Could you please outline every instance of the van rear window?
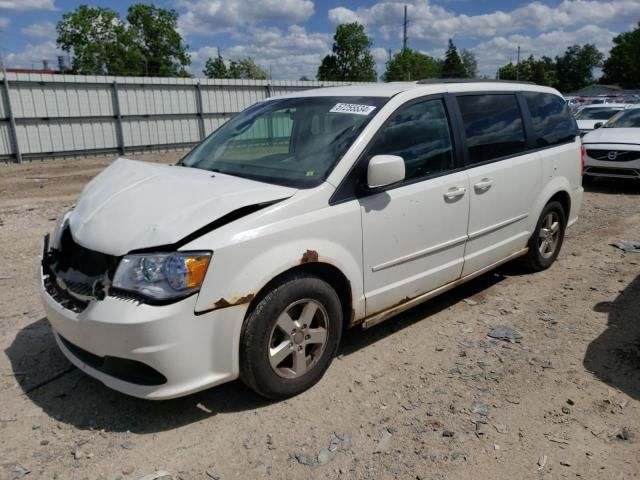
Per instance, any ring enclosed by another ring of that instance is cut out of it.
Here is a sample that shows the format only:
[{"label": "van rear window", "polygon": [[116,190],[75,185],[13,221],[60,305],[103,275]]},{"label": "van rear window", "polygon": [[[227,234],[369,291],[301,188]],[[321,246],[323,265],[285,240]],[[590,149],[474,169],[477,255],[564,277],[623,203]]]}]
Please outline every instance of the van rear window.
[{"label": "van rear window", "polygon": [[530,112],[535,134],[537,147],[544,147],[573,141],[579,133],[577,125],[570,112],[568,107],[563,99],[556,95],[547,93],[533,92],[524,92],[524,96],[526,100]]}]

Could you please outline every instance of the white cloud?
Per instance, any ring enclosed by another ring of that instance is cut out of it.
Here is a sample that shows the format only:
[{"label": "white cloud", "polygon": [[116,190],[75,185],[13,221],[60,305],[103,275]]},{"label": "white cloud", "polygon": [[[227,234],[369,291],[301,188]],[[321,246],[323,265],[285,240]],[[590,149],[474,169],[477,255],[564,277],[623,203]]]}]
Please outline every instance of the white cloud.
[{"label": "white cloud", "polygon": [[245,0],[181,0],[178,4],[180,8],[186,10],[180,12],[180,30],[186,33],[209,35],[256,24],[260,22],[275,22],[285,24],[291,24],[308,20],[314,14],[314,3],[310,0],[262,0],[254,2],[249,2]]},{"label": "white cloud", "polygon": [[[276,28],[250,28],[247,33],[236,36],[244,42],[222,50],[222,55],[225,60],[235,60],[246,57],[252,57],[256,63],[266,71],[271,70],[274,79],[297,79],[304,75],[310,78],[315,78],[318,66],[325,54],[330,53],[331,34],[307,32],[305,28],[297,25],[292,25],[286,31]],[[207,46],[192,52],[192,70],[197,76],[202,75],[202,67],[208,58],[217,56],[217,47]]]},{"label": "white cloud", "polygon": [[613,0],[606,2],[598,0],[564,0],[556,6],[546,5],[538,1],[504,12],[499,10],[488,14],[474,15],[456,14],[438,5],[432,4],[430,0],[412,0],[402,1],[382,0],[370,7],[352,10],[342,7],[329,10],[328,18],[334,24],[357,20],[367,26],[370,34],[374,32],[378,33],[385,39],[395,38],[400,39],[402,32],[403,6],[408,3],[409,26],[408,31],[410,40],[435,45],[443,43],[449,38],[485,38],[532,30],[537,31],[570,28],[576,29],[588,25],[601,25],[610,27],[612,22],[627,25],[629,17],[636,18],[640,15],[640,0]]},{"label": "white cloud", "polygon": [[23,51],[10,53],[5,57],[7,67],[20,68],[42,68],[42,60],[48,60],[50,69],[57,69],[57,57],[63,53],[56,47],[55,41],[48,41],[38,44],[27,44]]},{"label": "white cloud", "polygon": [[43,22],[29,25],[24,27],[20,30],[23,35],[30,37],[51,38],[55,38],[56,34],[56,29],[54,24],[50,22]]},{"label": "white cloud", "polygon": [[57,10],[54,4],[54,0],[0,0],[0,10]]}]

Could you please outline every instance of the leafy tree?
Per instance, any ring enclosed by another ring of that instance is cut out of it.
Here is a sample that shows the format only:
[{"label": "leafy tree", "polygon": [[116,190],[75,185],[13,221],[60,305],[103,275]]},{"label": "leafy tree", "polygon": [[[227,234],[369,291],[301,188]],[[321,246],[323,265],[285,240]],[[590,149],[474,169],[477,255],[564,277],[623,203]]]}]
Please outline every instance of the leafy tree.
[{"label": "leafy tree", "polygon": [[133,41],[145,60],[145,74],[164,77],[171,76],[190,76],[185,69],[191,62],[187,51],[187,47],[178,31],[178,13],[174,10],[169,10],[150,4],[132,4],[128,10],[127,19],[129,26],[129,31],[133,37]]},{"label": "leafy tree", "polygon": [[312,81],[305,75],[304,75],[299,78],[299,81]]},{"label": "leafy tree", "polygon": [[363,27],[358,22],[338,25],[334,38],[332,54],[324,57],[317,73],[317,80],[362,81],[376,81],[375,63],[370,50],[372,43],[370,39],[366,34]]},{"label": "leafy tree", "polygon": [[476,78],[477,74],[478,64],[474,54],[470,50],[462,49],[460,53],[460,56],[467,78]]},{"label": "leafy tree", "polygon": [[444,78],[466,78],[467,73],[455,45],[450,38],[448,44],[448,49],[446,53],[442,68],[442,72],[441,76]]},{"label": "leafy tree", "polygon": [[441,71],[441,67],[438,61],[429,56],[408,48],[394,54],[392,59],[386,63],[386,70],[382,77],[385,82],[418,80],[422,79],[438,77]]},{"label": "leafy tree", "polygon": [[556,67],[555,63],[551,58],[544,56],[539,59],[535,59],[531,54],[527,59],[525,59],[517,66],[512,63],[505,65],[499,69],[498,73],[499,79],[514,80],[531,81],[540,85],[554,86],[555,82],[555,71]]},{"label": "leafy tree", "polygon": [[203,71],[204,75],[209,78],[213,78],[224,79],[229,78],[229,74],[226,66],[219,52],[215,59],[210,58],[206,61],[204,70]]},{"label": "leafy tree", "polygon": [[577,45],[569,46],[562,56],[556,56],[556,88],[563,92],[569,92],[574,91],[594,83],[593,69],[602,65],[603,55],[593,44],[586,44],[582,46]]},{"label": "leafy tree", "polygon": [[123,21],[115,10],[107,8],[82,5],[72,12],[65,13],[57,25],[57,45],[64,51],[73,54],[71,69],[75,74],[101,75],[133,75],[182,76],[188,75],[184,67],[190,64],[190,58],[186,52],[187,48],[177,30],[178,15],[175,11],[144,4],[134,4],[129,7],[127,19],[128,23]]},{"label": "leafy tree", "polygon": [[625,32],[613,38],[613,46],[608,57],[603,64],[603,76],[600,83],[616,84],[624,88],[633,89],[640,88],[640,21],[637,27],[629,32]]},{"label": "leafy tree", "polygon": [[239,79],[268,79],[268,73],[257,65],[255,63],[251,57],[246,58],[235,61],[231,61],[228,71],[229,75],[228,78]]},{"label": "leafy tree", "polygon": [[74,11],[65,13],[57,25],[57,46],[66,52],[73,53],[71,68],[73,73],[93,75],[134,75],[139,72],[141,59],[131,42],[131,37],[125,25],[114,10],[107,8],[82,5]]}]

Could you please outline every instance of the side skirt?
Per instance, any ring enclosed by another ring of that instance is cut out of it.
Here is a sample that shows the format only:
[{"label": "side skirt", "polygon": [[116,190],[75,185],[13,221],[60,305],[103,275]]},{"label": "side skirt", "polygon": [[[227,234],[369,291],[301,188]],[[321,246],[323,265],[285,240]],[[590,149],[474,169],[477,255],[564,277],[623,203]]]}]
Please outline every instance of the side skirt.
[{"label": "side skirt", "polygon": [[479,270],[430,291],[407,300],[399,304],[377,313],[365,319],[362,323],[362,328],[367,329],[411,308],[424,302],[490,271],[499,266],[526,254],[530,248],[526,247],[511,255]]}]

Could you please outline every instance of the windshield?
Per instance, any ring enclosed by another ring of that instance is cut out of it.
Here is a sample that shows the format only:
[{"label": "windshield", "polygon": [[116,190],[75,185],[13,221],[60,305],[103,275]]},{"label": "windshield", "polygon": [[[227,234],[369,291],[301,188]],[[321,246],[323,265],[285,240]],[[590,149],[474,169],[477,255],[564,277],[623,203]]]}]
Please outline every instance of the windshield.
[{"label": "windshield", "polygon": [[627,109],[629,110],[619,112],[606,123],[603,127],[606,128],[640,128],[640,108]]},{"label": "windshield", "polygon": [[309,188],[319,185],[325,178],[365,126],[388,98],[370,97],[306,97],[279,99],[263,102],[250,107],[222,126],[189,153],[180,163],[186,166],[298,188]]},{"label": "windshield", "polygon": [[585,108],[576,114],[576,120],[606,120],[616,113],[620,109],[613,109],[609,107],[603,107],[599,108]]}]

